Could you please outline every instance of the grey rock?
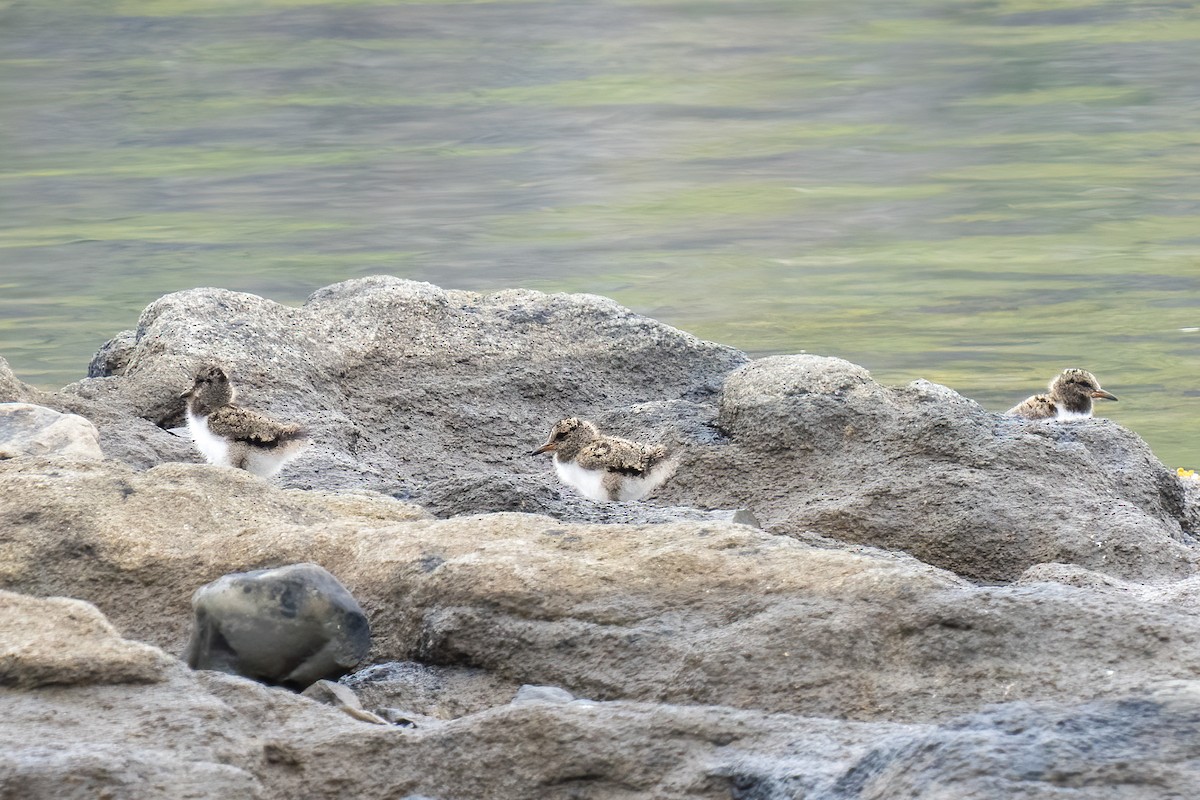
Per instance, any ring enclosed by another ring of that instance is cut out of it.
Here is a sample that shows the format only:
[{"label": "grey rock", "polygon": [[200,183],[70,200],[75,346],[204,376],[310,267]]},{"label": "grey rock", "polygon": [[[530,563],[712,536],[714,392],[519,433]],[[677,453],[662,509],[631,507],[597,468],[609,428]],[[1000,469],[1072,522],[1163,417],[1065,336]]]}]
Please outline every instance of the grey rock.
[{"label": "grey rock", "polygon": [[177,435],[136,414],[115,391],[115,378],[89,382],[77,392],[41,393],[38,403],[63,413],[76,414],[89,419],[99,431],[101,448],[108,458],[116,459],[142,469],[165,463],[182,462],[201,463],[203,459],[196,450],[187,435]]},{"label": "grey rock", "polygon": [[836,539],[901,550],[970,578],[989,581],[1014,580],[1032,565],[1056,560],[1127,579],[1148,580],[1185,577],[1195,571],[1198,552],[1190,532],[1195,517],[1177,477],[1165,469],[1136,435],[1103,418],[1064,423],[1019,420],[992,414],[946,388],[923,382],[889,389],[874,382],[865,369],[841,360],[811,356],[781,356],[758,360],[729,375],[721,400],[719,423],[730,439],[726,444],[697,449],[690,464],[683,464],[664,499],[689,504],[704,500],[729,507],[745,503],[767,530],[782,533],[813,529]]},{"label": "grey rock", "polygon": [[[16,615],[24,633],[0,632],[8,688],[0,686],[0,784],[22,797],[214,797],[663,798],[1074,797],[1195,796],[1195,675],[1200,673],[1200,578],[1195,569],[1198,488],[1163,469],[1137,437],[1105,419],[1059,424],[1007,419],[928,381],[884,388],[862,368],[833,358],[785,357],[754,360],[635,315],[602,298],[506,292],[485,296],[381,277],[328,287],[298,310],[218,289],[162,297],[98,355],[89,378],[53,394],[24,388],[0,361],[0,393],[91,418],[110,461],[82,462],[36,457],[0,461],[0,583],[31,595],[74,595],[96,604],[123,633],[177,653],[187,640],[191,588],[246,567],[316,561],[347,581],[373,624],[373,666],[319,688],[336,707],[218,672],[195,671],[113,634],[78,636],[67,613],[39,632],[40,606]],[[314,457],[282,473],[287,490],[196,461],[189,443],[169,434],[196,361],[225,360],[256,410],[309,424],[317,433]],[[614,434],[676,448],[683,458],[675,477],[643,504],[593,504],[560,487],[546,464],[524,455],[563,414],[582,414]],[[525,686],[559,687],[573,702],[509,702]],[[242,643],[241,633],[206,623],[199,637]],[[368,726],[347,708],[393,722]],[[443,520],[401,500],[427,503]]]},{"label": "grey rock", "polygon": [[4,358],[0,356],[0,402],[38,402],[41,392],[19,380],[12,371],[10,366]]},{"label": "grey rock", "polygon": [[544,704],[558,704],[569,703],[576,699],[572,693],[559,687],[549,686],[538,686],[526,684],[520,687],[516,695],[511,701],[511,705]]},{"label": "grey rock", "polygon": [[1200,666],[1200,579],[1137,587],[1136,591],[1050,582],[982,587],[899,554],[804,534],[788,537],[729,523],[681,522],[657,525],[581,525],[533,515],[499,514],[431,520],[379,495],[327,495],[275,488],[239,471],[173,463],[142,472],[111,461],[67,464],[33,459],[0,463],[0,576],[15,591],[78,595],[105,611],[124,632],[178,653],[188,640],[188,590],[245,565],[313,560],[336,572],[370,614],[376,644],[370,662],[405,661],[452,671],[364,686],[346,679],[370,711],[388,707],[445,718],[506,704],[523,683],[553,685],[591,699],[703,704],[873,720],[928,721],[973,711],[983,704],[1013,699],[1082,701],[1133,689],[1153,680],[1190,677]]},{"label": "grey rock", "polygon": [[1059,583],[1075,587],[1104,589],[1109,588],[1125,590],[1133,589],[1130,584],[1117,578],[1070,564],[1049,563],[1034,565],[1023,572],[1015,582],[1018,586],[1046,582]]},{"label": "grey rock", "polygon": [[52,687],[35,692],[0,692],[0,786],[25,800],[51,800],[104,797],[171,798],[240,798],[349,797],[378,800],[407,796],[501,800],[565,800],[581,797],[729,798],[735,782],[768,772],[807,775],[816,785],[832,780],[883,739],[900,731],[925,732],[928,727],[851,723],[724,708],[619,702],[507,705],[450,721],[406,727],[363,724],[336,709],[281,690],[223,674],[174,669],[165,681],[145,686]]},{"label": "grey rock", "polygon": [[[550,295],[517,289],[483,296],[384,276],[339,283],[316,292],[301,309],[286,307],[255,296],[214,289],[198,289],[165,296],[145,309],[132,336],[126,331],[102,350],[91,378],[66,387],[60,394],[103,409],[117,409],[164,428],[179,426],[184,411],[177,395],[189,386],[196,363],[214,359],[230,368],[246,405],[272,417],[299,421],[314,432],[314,445],[304,459],[280,473],[285,485],[301,488],[372,489],[423,505],[442,515],[506,510],[551,513],[570,519],[636,522],[678,517],[678,513],[640,504],[596,504],[560,487],[547,461],[526,456],[554,420],[568,414],[597,416],[611,410],[670,400],[691,405],[713,404],[725,374],[748,359],[734,349],[706,342],[629,311],[608,299],[589,295]],[[666,417],[645,435],[680,437]],[[164,434],[146,437],[165,459],[172,458]],[[144,452],[124,459],[142,467]],[[106,452],[125,458],[105,441]]]},{"label": "grey rock", "polygon": [[137,341],[137,331],[127,330],[119,333],[113,338],[106,342],[90,361],[87,374],[87,378],[96,378],[123,375],[134,352]]},{"label": "grey rock", "polygon": [[394,708],[380,708],[377,715],[387,723],[404,729],[427,728],[443,724],[445,722],[438,718],[415,713],[406,709]]},{"label": "grey rock", "polygon": [[1006,703],[936,725],[855,722],[698,705],[616,702],[508,705],[455,719],[407,727],[366,725],[333,708],[284,691],[218,673],[194,673],[169,668],[165,680],[147,685],[52,686],[33,692],[0,690],[0,784],[26,800],[102,797],[251,797],[260,799],[346,796],[371,800],[408,796],[510,800],[627,796],[670,799],[827,800],[909,797],[1132,800],[1144,797],[1192,797],[1200,786],[1195,728],[1200,722],[1200,683],[1183,680],[1087,703]]},{"label": "grey rock", "polygon": [[26,403],[0,403],[0,459],[22,456],[57,456],[80,459],[102,459],[104,455],[101,449],[98,432],[92,422],[81,416],[61,413],[45,407]]},{"label": "grey rock", "polygon": [[906,797],[952,797],[968,800],[1057,798],[1087,800],[1138,800],[1142,798],[1183,798],[1200,796],[1200,740],[1194,735],[1200,723],[1200,684],[1181,681],[1138,694],[1081,705],[1036,705],[1016,703],[995,707],[916,736],[905,736],[875,748],[825,791],[792,796],[815,800],[861,800]]},{"label": "grey rock", "polygon": [[370,649],[370,630],[365,614],[348,591],[327,570],[315,564],[307,563],[227,575],[198,589],[191,598],[195,616],[193,632],[187,648],[186,661],[191,668],[223,671],[268,683],[303,689],[316,681],[341,677],[364,658]]},{"label": "grey rock", "polygon": [[[1013,581],[1036,563],[1063,562],[1131,581],[1183,578],[1196,570],[1200,493],[1165,469],[1136,435],[1105,419],[1050,424],[995,415],[945,387],[919,380],[902,387],[882,387],[860,366],[820,356],[780,356],[751,361],[735,350],[696,339],[595,296],[512,291],[484,295],[376,276],[326,287],[298,309],[222,289],[199,289],[167,295],[145,309],[134,332],[122,332],[98,354],[93,376],[46,397],[45,405],[93,418],[107,454],[139,467],[198,459],[188,442],[165,432],[183,419],[179,395],[200,360],[218,360],[231,368],[250,408],[305,424],[315,432],[314,448],[280,475],[284,485],[299,488],[368,489],[423,505],[441,516],[502,511],[544,513],[566,521],[621,523],[727,519],[739,509],[769,532],[794,536],[811,530],[838,540],[900,550],[977,581]],[[594,503],[559,485],[547,462],[526,456],[556,418],[583,415],[617,436],[665,444],[682,454],[676,475],[641,503]]]}]

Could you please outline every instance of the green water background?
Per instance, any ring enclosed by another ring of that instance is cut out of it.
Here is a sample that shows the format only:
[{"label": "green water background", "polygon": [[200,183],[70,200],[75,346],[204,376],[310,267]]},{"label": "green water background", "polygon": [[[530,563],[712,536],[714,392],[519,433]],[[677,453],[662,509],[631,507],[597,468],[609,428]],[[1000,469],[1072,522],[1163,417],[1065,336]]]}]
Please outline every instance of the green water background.
[{"label": "green water background", "polygon": [[380,272],[478,291],[512,286],[600,293],[685,330],[759,354],[805,352],[847,357],[887,384],[927,377],[1000,411],[1041,387],[1063,366],[1088,367],[1122,400],[1099,411],[1142,434],[1168,466],[1199,466],[1200,347],[1200,11],[1195,4],[1067,0],[889,1],[321,2],[313,0],[0,0],[0,350],[23,380],[51,389],[82,377],[91,354],[162,293],[218,285],[297,304],[321,285]]}]

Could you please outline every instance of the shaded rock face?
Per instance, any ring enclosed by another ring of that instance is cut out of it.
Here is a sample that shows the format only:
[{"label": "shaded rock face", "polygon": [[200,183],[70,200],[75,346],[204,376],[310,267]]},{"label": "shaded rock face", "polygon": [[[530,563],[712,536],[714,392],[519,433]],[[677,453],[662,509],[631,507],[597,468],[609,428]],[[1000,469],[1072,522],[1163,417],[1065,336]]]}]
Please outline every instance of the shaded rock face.
[{"label": "shaded rock face", "polygon": [[89,420],[75,414],[63,414],[48,408],[26,403],[0,403],[0,459],[12,458],[23,455],[57,455],[70,458],[99,459],[103,457],[96,428]]},{"label": "shaded rock face", "polygon": [[1200,692],[1194,681],[1163,685],[1150,692],[1078,706],[1011,704],[995,707],[920,735],[899,737],[874,749],[826,790],[805,797],[815,800],[886,800],[899,797],[981,797],[1027,799],[1053,797],[1095,798],[1101,800],[1200,796],[1200,740],[1195,735],[1200,723]]},{"label": "shaded rock face", "polygon": [[198,589],[193,596],[194,628],[184,657],[191,668],[219,670],[267,683],[302,689],[319,680],[339,678],[361,661],[370,650],[370,630],[365,614],[348,591],[330,573],[317,565],[308,563],[227,575]]},{"label": "shaded rock face", "polygon": [[387,662],[362,669],[342,680],[369,706],[382,711],[393,710],[399,715],[451,719],[479,712],[508,703],[521,690],[518,683],[483,669],[459,666],[435,666],[414,662]]}]

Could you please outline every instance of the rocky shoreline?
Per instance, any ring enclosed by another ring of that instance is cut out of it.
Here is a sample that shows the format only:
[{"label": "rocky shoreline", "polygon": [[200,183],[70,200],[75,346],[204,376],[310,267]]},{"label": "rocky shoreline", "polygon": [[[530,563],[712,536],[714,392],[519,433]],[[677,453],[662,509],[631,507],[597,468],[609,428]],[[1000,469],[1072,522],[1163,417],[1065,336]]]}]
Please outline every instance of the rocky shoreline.
[{"label": "rocky shoreline", "polygon": [[[815,356],[749,357],[634,314],[605,298],[514,290],[483,295],[379,276],[326,287],[297,309],[226,290],[200,289],[164,296],[99,351],[86,379],[51,393],[23,385],[0,358],[0,403],[26,403],[91,420],[102,452],[66,452],[42,439],[0,462],[0,784],[10,797],[717,798],[1123,798],[1200,796],[1194,729],[1200,710],[1200,631],[1196,486],[1165,468],[1135,434],[1104,418],[1055,424],[1004,417],[928,381],[886,388],[853,363]],[[373,724],[289,691],[183,666],[194,590],[228,572],[318,563],[350,589],[371,622],[372,651],[346,684],[386,725]],[[272,481],[202,463],[187,440],[169,432],[182,422],[181,392],[204,359],[232,369],[249,407],[306,425],[315,444]],[[642,503],[594,503],[559,485],[547,462],[527,456],[556,418],[583,415],[614,434],[668,445],[682,454],[674,479]]]}]

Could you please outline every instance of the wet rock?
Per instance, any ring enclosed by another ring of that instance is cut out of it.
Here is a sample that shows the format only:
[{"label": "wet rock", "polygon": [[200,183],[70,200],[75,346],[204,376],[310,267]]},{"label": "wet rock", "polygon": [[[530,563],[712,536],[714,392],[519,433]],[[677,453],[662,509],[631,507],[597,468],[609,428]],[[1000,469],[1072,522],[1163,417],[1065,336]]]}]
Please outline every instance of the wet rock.
[{"label": "wet rock", "polygon": [[370,629],[365,614],[348,591],[328,571],[315,564],[307,563],[227,575],[198,589],[192,599],[195,617],[192,635],[187,648],[186,661],[191,668],[223,671],[263,682],[302,689],[319,680],[340,678],[365,657],[370,648]]},{"label": "wet rock", "polygon": [[38,456],[57,456],[80,459],[102,459],[104,455],[100,448],[99,435],[93,423],[78,415],[61,413],[41,406],[25,403],[0,403],[0,459],[31,455]]},{"label": "wet rock", "polygon": [[166,669],[175,662],[162,651],[148,645],[123,639],[94,606],[82,601],[58,597],[42,599],[0,590],[0,686],[27,689],[52,685],[82,685],[155,682],[164,679]]}]

